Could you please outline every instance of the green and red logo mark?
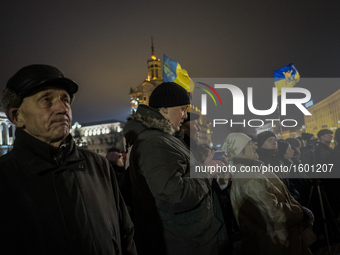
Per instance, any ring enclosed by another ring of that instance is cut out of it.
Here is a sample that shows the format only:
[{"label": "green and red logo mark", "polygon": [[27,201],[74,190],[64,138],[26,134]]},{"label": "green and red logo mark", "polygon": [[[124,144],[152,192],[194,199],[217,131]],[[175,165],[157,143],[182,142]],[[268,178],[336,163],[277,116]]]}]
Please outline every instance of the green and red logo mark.
[{"label": "green and red logo mark", "polygon": [[[195,82],[198,83],[208,88],[212,91],[214,92],[214,93],[217,97],[218,98],[221,105],[222,107],[222,102],[220,97],[216,90],[211,86],[207,84],[200,82]],[[216,107],[217,105],[216,101],[215,99],[211,92],[210,92],[206,89],[205,88],[197,87],[197,88],[202,90],[208,94],[213,100],[215,104]]]}]

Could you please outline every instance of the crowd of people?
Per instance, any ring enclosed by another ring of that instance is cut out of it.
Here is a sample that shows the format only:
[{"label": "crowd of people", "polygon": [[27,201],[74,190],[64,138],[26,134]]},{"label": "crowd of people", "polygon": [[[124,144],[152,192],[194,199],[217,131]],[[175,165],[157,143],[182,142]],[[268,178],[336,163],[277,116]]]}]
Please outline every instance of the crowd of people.
[{"label": "crowd of people", "polygon": [[[318,204],[310,191],[316,181],[301,173],[297,178],[291,178],[283,172],[243,172],[239,170],[245,167],[286,166],[305,164],[334,164],[334,171],[339,171],[340,131],[335,133],[335,149],[330,147],[333,136],[332,130],[323,129],[319,131],[316,138],[313,134],[303,133],[301,138],[278,139],[270,130],[254,136],[241,133],[229,133],[220,148],[226,153],[220,157],[215,157],[215,149],[200,143],[199,115],[187,112],[190,101],[187,91],[176,83],[163,83],[156,87],[150,96],[149,105],[139,105],[137,111],[131,114],[124,128],[125,149],[111,148],[105,157],[86,149],[77,147],[70,134],[72,119],[71,105],[78,89],[76,82],[67,78],[56,67],[45,65],[30,65],[19,70],[8,82],[2,96],[2,105],[10,121],[17,127],[13,149],[0,158],[0,230],[1,234],[0,247],[1,254],[158,254],[191,255],[222,254],[311,254],[310,246],[324,235]],[[333,218],[339,214],[338,179],[322,180],[331,207],[327,211]],[[233,165],[237,172],[205,171],[194,177],[195,167],[223,167]],[[333,242],[336,238],[335,229],[329,228],[333,235],[329,235]]]}]

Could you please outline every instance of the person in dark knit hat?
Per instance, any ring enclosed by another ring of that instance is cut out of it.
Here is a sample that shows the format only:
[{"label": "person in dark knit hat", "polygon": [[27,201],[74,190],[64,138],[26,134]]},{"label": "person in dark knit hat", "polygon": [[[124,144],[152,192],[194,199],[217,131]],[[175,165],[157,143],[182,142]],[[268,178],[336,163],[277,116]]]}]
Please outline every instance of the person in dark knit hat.
[{"label": "person in dark knit hat", "polygon": [[171,107],[179,106],[188,105],[190,104],[190,100],[189,96],[187,92],[184,88],[177,84],[172,82],[164,82],[156,87],[153,91],[150,97],[149,102],[149,106],[150,106],[154,108]]},{"label": "person in dark knit hat", "polygon": [[316,138],[313,134],[307,133],[302,133],[302,137],[305,142],[309,141],[310,140],[316,139]]},{"label": "person in dark knit hat", "polygon": [[[273,132],[269,131],[265,131],[257,135],[257,139],[258,143],[257,145],[260,149],[262,147],[265,142],[270,143],[273,145],[265,145],[265,149],[269,146],[271,149],[277,149],[277,140],[276,136]],[[272,137],[274,138],[270,139],[268,139]]]},{"label": "person in dark knit hat", "polygon": [[279,159],[277,139],[275,134],[273,132],[269,131],[265,131],[257,135],[258,147],[257,152],[259,156],[259,159],[265,163],[267,165],[275,166],[279,166],[283,164],[282,163],[280,159]]},{"label": "person in dark knit hat", "polygon": [[[221,209],[215,206],[211,188],[212,178],[190,178],[190,167],[203,166],[195,158],[185,144],[179,139],[175,135],[187,118],[187,108],[190,103],[187,91],[178,84],[165,82],[155,88],[149,99],[149,106],[141,104],[135,113],[130,116],[124,128],[124,135],[128,146],[132,145],[129,163],[135,214],[136,235],[135,240],[139,254],[166,254],[170,255],[193,254],[222,254],[227,253],[226,248],[228,241],[226,230],[223,224]],[[221,161],[212,161],[212,154],[205,166],[214,165],[223,166]],[[207,173],[203,177],[210,177]]]}]

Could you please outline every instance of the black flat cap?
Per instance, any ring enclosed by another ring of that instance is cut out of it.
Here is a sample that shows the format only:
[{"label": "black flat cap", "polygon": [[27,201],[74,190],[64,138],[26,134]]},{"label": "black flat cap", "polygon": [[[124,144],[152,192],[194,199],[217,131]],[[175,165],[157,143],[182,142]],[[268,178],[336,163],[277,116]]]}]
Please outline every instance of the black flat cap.
[{"label": "black flat cap", "polygon": [[30,65],[22,68],[8,80],[6,88],[7,88],[12,90],[20,96],[24,97],[34,90],[40,87],[47,86],[55,86],[64,88],[67,92],[71,95],[75,94],[78,90],[78,86],[75,81],[65,78],[61,71],[55,67],[48,65],[35,64],[37,65]]},{"label": "black flat cap", "polygon": [[317,135],[320,140],[320,137],[326,134],[333,134],[333,131],[327,129],[323,129],[319,131]]}]

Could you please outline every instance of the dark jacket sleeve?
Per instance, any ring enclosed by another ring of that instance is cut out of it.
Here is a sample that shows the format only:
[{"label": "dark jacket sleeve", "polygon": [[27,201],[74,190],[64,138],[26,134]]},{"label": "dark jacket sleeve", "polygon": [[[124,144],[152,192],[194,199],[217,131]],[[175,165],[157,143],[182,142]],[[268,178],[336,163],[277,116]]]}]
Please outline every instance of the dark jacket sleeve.
[{"label": "dark jacket sleeve", "polygon": [[151,137],[148,141],[145,141],[140,144],[139,151],[140,159],[139,167],[145,178],[159,208],[170,210],[176,213],[187,211],[192,209],[210,192],[211,180],[198,178],[190,178],[190,164],[177,148],[166,142],[166,140]]},{"label": "dark jacket sleeve", "polygon": [[111,165],[109,163],[110,167],[111,179],[113,190],[114,195],[118,209],[119,220],[120,228],[120,232],[122,251],[124,255],[129,254],[133,255],[137,254],[135,243],[133,238],[134,236],[134,226],[132,222],[122,196],[119,190],[115,172]]}]

